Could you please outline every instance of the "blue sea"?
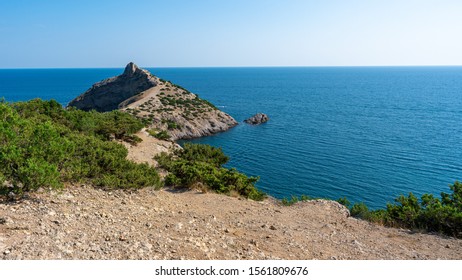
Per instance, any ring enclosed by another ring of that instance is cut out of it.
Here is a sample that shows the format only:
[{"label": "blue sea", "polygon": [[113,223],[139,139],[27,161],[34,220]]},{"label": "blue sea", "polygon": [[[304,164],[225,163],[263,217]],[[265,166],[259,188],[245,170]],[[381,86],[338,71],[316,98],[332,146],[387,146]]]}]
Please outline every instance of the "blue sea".
[{"label": "blue sea", "polygon": [[[448,184],[462,179],[462,67],[302,67],[298,68],[147,68],[154,74],[184,87],[213,103],[222,110],[233,116],[240,124],[227,132],[191,141],[221,147],[231,159],[228,165],[252,176],[261,176],[257,186],[271,195],[279,198],[303,194],[334,199],[345,197],[355,202],[364,202],[372,208],[381,208],[399,195],[411,192],[415,194],[449,192]],[[55,99],[64,105],[98,81],[121,73],[124,69],[2,69],[0,73],[0,96],[9,101],[23,101],[38,97],[44,99]],[[259,126],[251,126],[241,122],[257,112],[269,114],[270,122]]]}]

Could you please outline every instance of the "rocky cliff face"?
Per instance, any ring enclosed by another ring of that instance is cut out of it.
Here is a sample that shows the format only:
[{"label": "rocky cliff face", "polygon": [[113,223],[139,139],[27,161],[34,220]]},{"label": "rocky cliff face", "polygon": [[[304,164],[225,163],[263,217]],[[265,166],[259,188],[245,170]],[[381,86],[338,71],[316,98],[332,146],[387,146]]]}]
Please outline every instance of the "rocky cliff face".
[{"label": "rocky cliff face", "polygon": [[183,88],[168,81],[162,80],[143,69],[139,68],[133,63],[128,63],[123,74],[97,83],[84,93],[70,102],[68,106],[72,106],[84,110],[96,110],[102,112],[119,109],[143,119],[148,123],[148,128],[156,132],[166,131],[172,140],[195,138],[210,135],[233,127],[238,124],[231,116],[217,109],[214,105]]},{"label": "rocky cliff face", "polygon": [[122,75],[121,75],[104,80],[95,84],[84,93],[73,100],[68,105],[79,109],[88,111],[94,109],[100,112],[111,111],[119,108],[124,101],[152,87],[156,86],[157,82],[157,79],[147,71],[139,68],[135,64],[131,62],[126,67]]}]

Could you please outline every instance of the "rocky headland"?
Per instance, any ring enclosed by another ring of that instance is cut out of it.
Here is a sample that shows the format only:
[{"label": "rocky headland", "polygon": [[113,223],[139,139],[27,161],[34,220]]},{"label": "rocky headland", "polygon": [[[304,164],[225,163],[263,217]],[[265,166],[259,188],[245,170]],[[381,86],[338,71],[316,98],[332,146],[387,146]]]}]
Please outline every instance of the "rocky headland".
[{"label": "rocky headland", "polygon": [[182,87],[154,76],[148,71],[140,68],[131,62],[127,65],[123,74],[102,81],[95,84],[84,93],[70,102],[68,106],[88,111],[93,109],[100,112],[111,111],[117,109],[124,111],[144,120],[149,128],[158,132],[165,131],[169,135],[171,140],[186,139],[201,137],[228,130],[238,124],[230,115],[217,109],[214,105],[192,93]]}]

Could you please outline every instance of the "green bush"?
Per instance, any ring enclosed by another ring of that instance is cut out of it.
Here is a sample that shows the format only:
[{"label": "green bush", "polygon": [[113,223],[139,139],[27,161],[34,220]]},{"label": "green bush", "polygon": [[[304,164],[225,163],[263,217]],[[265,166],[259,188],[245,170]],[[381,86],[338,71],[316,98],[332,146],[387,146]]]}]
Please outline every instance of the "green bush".
[{"label": "green bush", "polygon": [[350,210],[350,214],[354,217],[362,218],[363,219],[367,219],[369,216],[370,211],[366,204],[362,203],[358,203],[353,205]]},{"label": "green bush", "polygon": [[187,161],[192,162],[196,161],[199,162],[204,162],[212,164],[214,166],[219,167],[225,164],[229,161],[229,157],[224,154],[221,148],[217,148],[209,145],[202,145],[186,143],[183,148],[175,151],[175,155]]},{"label": "green bush", "polygon": [[168,130],[179,129],[181,128],[181,125],[180,125],[174,121],[166,119],[162,119],[161,121],[164,125],[166,122]]},{"label": "green bush", "polygon": [[222,150],[207,145],[191,144],[186,144],[183,149],[175,152],[175,155],[168,155],[164,153],[155,158],[161,167],[170,172],[165,181],[166,185],[177,187],[186,187],[191,188],[200,185],[215,192],[229,195],[235,193],[250,199],[261,200],[265,197],[265,194],[257,189],[254,184],[259,180],[254,177],[248,177],[234,169],[228,169],[221,166],[229,160],[227,156],[223,154]]},{"label": "green bush", "polygon": [[[411,193],[407,196],[402,195],[396,198],[394,203],[388,203],[385,209],[371,210],[365,203],[356,203],[352,205],[348,199],[344,197],[336,201],[349,208],[351,216],[386,226],[405,228],[430,232],[436,232],[459,238],[462,238],[462,183],[456,181],[453,185],[449,185],[450,189],[453,193],[441,193],[441,199],[437,198],[430,194],[425,194],[419,199]],[[301,197],[293,196],[289,199],[284,197],[281,201],[282,204],[288,206],[292,205],[300,201],[312,199],[311,197],[302,195]]]},{"label": "green bush", "polygon": [[303,201],[307,201],[315,199],[315,198],[306,195],[302,195],[299,197],[295,196],[291,196],[291,198],[290,199],[286,198],[283,198],[281,201],[281,203],[285,206],[290,206],[298,202]]},{"label": "green bush", "polygon": [[349,206],[350,208],[351,202],[345,197],[341,197],[343,198],[340,198],[336,201],[339,203],[343,205],[348,208]]},{"label": "green bush", "polygon": [[142,142],[142,140],[139,136],[135,135],[127,135],[123,137],[122,140],[136,146],[138,144]]},{"label": "green bush", "polygon": [[169,121],[167,122],[168,130],[176,129],[180,129],[182,127],[179,124],[173,121]]},{"label": "green bush", "polygon": [[151,129],[147,131],[149,135],[150,135],[160,140],[169,140],[170,138],[170,136],[167,131],[164,130],[158,131],[154,129]]},{"label": "green bush", "polygon": [[88,182],[102,187],[119,188],[137,188],[147,186],[161,187],[161,181],[155,169],[145,165],[136,164],[126,159],[127,151],[125,147],[109,140],[111,135],[117,137],[138,139],[130,133],[135,133],[141,125],[136,119],[124,113],[118,112],[103,113],[91,112],[85,112],[73,109],[65,110],[55,101],[43,101],[36,99],[31,101],[9,104],[4,102],[0,102],[0,184],[0,194],[4,195],[10,192],[18,194],[28,191],[33,191],[41,187],[61,188],[64,182]]},{"label": "green bush", "polygon": [[18,102],[11,105],[21,117],[39,122],[49,121],[53,123],[62,125],[72,130],[97,137],[106,140],[113,138],[121,139],[138,131],[143,127],[143,123],[138,119],[127,113],[116,110],[108,112],[102,113],[94,111],[87,112],[71,108],[64,110],[60,104],[54,100],[48,101],[43,101],[39,99],[35,99],[27,102]]},{"label": "green bush", "polygon": [[449,187],[453,193],[441,193],[441,199],[437,198],[430,194],[425,194],[419,199],[411,193],[407,196],[402,195],[395,199],[395,203],[388,203],[386,209],[373,210],[369,210],[364,203],[354,204],[350,210],[352,216],[393,227],[399,227],[413,229],[423,230],[431,232],[439,232],[462,239],[462,184],[457,181]]}]

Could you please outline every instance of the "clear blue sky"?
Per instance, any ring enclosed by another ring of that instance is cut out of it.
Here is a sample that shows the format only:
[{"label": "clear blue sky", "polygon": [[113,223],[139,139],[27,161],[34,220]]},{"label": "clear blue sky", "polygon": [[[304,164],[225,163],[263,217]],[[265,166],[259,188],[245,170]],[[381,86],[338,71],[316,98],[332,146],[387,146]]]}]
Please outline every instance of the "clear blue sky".
[{"label": "clear blue sky", "polygon": [[0,68],[97,67],[121,67],[129,61],[133,61],[141,66],[161,67],[192,66],[309,66],[364,65],[462,65],[462,1],[458,0],[315,0],[242,0],[171,0],[167,1],[143,0],[130,1],[106,0],[0,0]]}]

